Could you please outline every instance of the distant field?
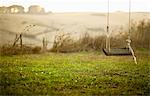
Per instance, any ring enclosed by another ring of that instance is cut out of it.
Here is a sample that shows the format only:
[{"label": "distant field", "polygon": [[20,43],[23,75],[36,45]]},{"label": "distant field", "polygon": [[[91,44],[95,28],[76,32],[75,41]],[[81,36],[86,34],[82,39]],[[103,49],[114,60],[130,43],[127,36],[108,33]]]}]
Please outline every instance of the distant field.
[{"label": "distant field", "polygon": [[150,64],[149,57],[149,51],[141,51],[137,52],[137,56],[138,64],[134,64],[132,57],[128,56],[118,57],[107,57],[103,54],[98,52],[90,52],[70,53],[66,54],[58,53],[51,53],[36,55],[27,55],[5,56],[0,56],[0,94],[3,95],[48,95],[53,96],[58,95],[67,96],[78,95],[82,96],[93,95],[148,95],[150,94],[149,88],[150,90],[149,83],[149,68]]},{"label": "distant field", "polygon": [[[47,39],[49,42],[53,42],[56,34],[65,33],[71,33],[71,36],[77,38],[79,38],[86,32],[90,33],[91,36],[106,34],[106,13],[94,13],[86,12],[84,13],[54,13],[47,15],[42,15],[14,14],[0,14],[0,45],[13,42],[16,34],[23,32],[24,33],[23,38],[23,43],[33,45],[37,45],[41,46],[43,37],[47,38]],[[117,34],[115,33],[122,29],[123,29],[127,30],[128,22],[128,13],[122,12],[113,12],[115,13],[110,13],[110,30],[112,33],[112,35]],[[137,21],[145,19],[145,20],[150,19],[150,13],[142,13],[138,12],[136,13],[132,13],[131,18],[133,21]],[[32,28],[27,32],[24,31],[25,27],[32,24],[37,25],[33,28]],[[49,46],[47,47],[50,47],[52,43],[49,43]]]}]

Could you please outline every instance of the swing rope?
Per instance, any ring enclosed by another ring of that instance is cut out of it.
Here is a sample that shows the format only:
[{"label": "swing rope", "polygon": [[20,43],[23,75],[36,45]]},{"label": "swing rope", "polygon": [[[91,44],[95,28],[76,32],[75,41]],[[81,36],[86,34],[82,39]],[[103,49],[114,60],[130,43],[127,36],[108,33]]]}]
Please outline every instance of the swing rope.
[{"label": "swing rope", "polygon": [[126,40],[127,42],[128,47],[132,54],[134,62],[135,62],[136,65],[137,63],[137,62],[135,54],[131,46],[131,0],[129,0],[129,30],[128,39]]},{"label": "swing rope", "polygon": [[129,0],[129,34],[128,39],[131,40],[131,0]]},{"label": "swing rope", "polygon": [[110,36],[109,38],[110,33],[109,30],[110,32],[109,28],[110,24],[109,25],[110,21],[108,20],[110,20],[110,16],[108,15],[110,15],[109,8],[110,5],[108,4],[110,3],[109,0],[108,0],[107,4],[108,2],[107,11],[107,31],[106,44],[106,50],[107,48],[110,52]]}]

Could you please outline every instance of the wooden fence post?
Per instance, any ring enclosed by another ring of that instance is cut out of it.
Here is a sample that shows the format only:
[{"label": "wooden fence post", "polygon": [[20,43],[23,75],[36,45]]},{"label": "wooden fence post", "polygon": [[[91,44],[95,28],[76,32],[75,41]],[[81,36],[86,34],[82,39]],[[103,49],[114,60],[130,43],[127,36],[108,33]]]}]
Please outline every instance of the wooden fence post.
[{"label": "wooden fence post", "polygon": [[20,34],[20,48],[22,49],[23,44],[22,43],[22,34]]}]

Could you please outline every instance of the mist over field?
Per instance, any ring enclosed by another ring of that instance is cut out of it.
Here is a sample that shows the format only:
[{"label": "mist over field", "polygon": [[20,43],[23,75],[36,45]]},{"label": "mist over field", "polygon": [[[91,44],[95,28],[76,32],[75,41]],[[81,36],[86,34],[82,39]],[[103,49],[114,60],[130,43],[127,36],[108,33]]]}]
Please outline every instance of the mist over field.
[{"label": "mist over field", "polygon": [[[6,44],[10,43],[11,45],[14,41],[16,34],[23,33],[23,43],[26,44],[33,45],[37,45],[41,46],[43,37],[47,39],[49,43],[48,47],[51,47],[55,37],[55,35],[66,33],[69,33],[72,38],[77,39],[83,36],[82,35],[88,32],[91,36],[104,35],[106,34],[107,14],[106,13],[86,12],[70,12],[67,13],[54,13],[41,15],[21,14],[0,14],[0,45]],[[116,34],[118,34],[118,32],[122,30],[127,31],[128,29],[128,23],[129,21],[127,12],[113,12],[115,13],[110,13],[110,31],[112,36]],[[137,22],[141,20],[146,20],[150,19],[150,13],[138,12],[134,12],[132,13],[131,14],[131,21]],[[31,26],[32,27],[25,31],[26,27],[29,27]]]}]

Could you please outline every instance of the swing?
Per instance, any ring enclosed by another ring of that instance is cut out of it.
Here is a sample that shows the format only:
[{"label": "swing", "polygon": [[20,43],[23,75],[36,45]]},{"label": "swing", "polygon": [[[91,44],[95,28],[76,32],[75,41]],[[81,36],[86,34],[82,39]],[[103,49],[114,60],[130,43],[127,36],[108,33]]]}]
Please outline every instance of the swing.
[{"label": "swing", "polygon": [[125,48],[110,48],[110,44],[109,31],[109,0],[108,1],[108,6],[107,21],[107,33],[106,44],[106,48],[103,48],[103,52],[104,52],[106,56],[114,56],[118,55],[122,56],[127,55],[132,55],[135,63],[136,65],[137,63],[136,57],[132,48],[130,44],[131,42],[131,30],[130,32],[131,27],[130,23],[131,13],[131,0],[129,0],[129,33],[127,41],[126,39],[127,43],[127,47]]},{"label": "swing", "polygon": [[130,48],[111,48],[110,50],[104,49],[103,48],[103,53],[104,51],[105,55],[110,56],[119,55],[123,56],[124,55],[132,55],[130,50],[128,49]]},{"label": "swing", "polygon": [[131,36],[130,29],[130,12],[131,14],[130,9],[131,4],[130,0],[129,1],[129,35],[127,41],[126,39],[127,43],[127,47],[123,48],[110,48],[110,44],[109,31],[109,0],[108,1],[108,6],[107,21],[107,33],[106,44],[106,48],[103,48],[103,51],[106,56],[111,56],[122,55],[120,56],[128,55],[132,55],[135,53],[132,53],[133,51],[130,45],[131,42],[130,37],[131,37],[130,34]]}]

